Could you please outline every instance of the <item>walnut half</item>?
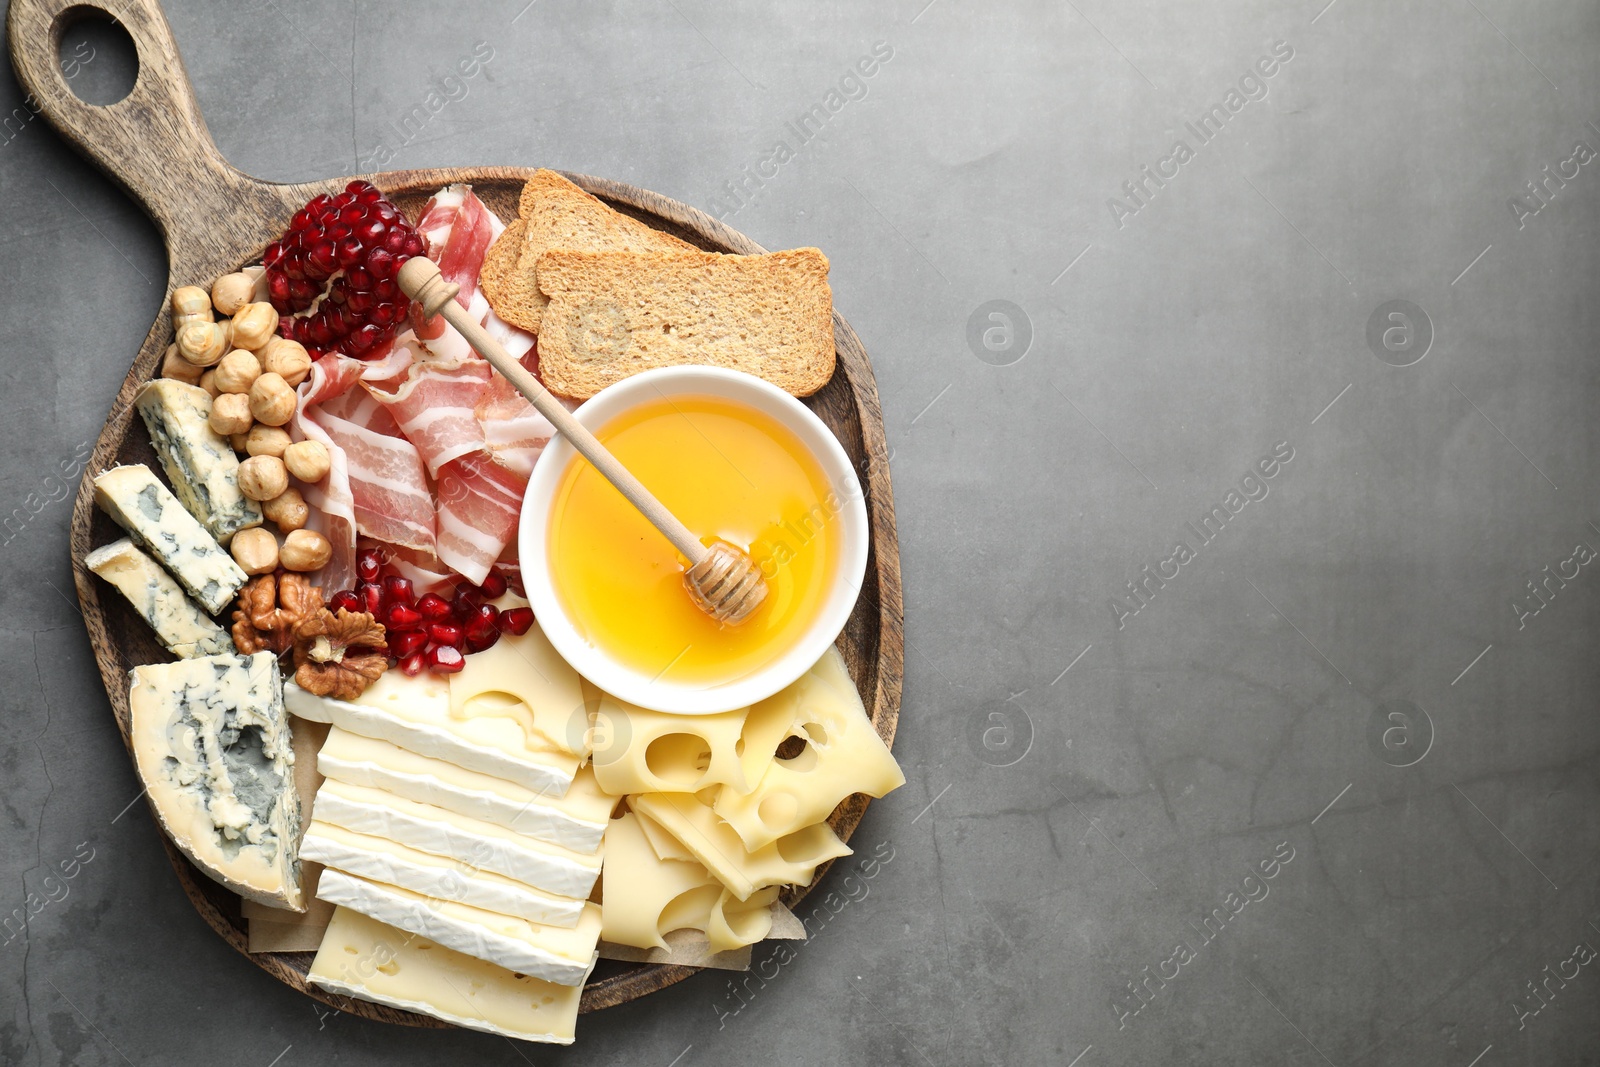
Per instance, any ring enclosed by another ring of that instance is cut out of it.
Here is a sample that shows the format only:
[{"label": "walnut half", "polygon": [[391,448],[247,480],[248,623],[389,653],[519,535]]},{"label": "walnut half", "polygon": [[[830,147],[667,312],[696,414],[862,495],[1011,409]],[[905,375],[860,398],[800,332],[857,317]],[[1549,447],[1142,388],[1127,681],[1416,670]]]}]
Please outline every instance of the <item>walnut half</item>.
[{"label": "walnut half", "polygon": [[295,682],[302,688],[314,694],[341,700],[354,700],[388,668],[388,651],[384,627],[369,614],[340,609],[336,615],[324,608],[299,623],[294,633]]},{"label": "walnut half", "polygon": [[293,648],[296,627],[323,609],[321,590],[301,574],[262,574],[249,581],[242,589],[233,616],[232,636],[239,653],[246,655],[265,650],[281,655]]}]

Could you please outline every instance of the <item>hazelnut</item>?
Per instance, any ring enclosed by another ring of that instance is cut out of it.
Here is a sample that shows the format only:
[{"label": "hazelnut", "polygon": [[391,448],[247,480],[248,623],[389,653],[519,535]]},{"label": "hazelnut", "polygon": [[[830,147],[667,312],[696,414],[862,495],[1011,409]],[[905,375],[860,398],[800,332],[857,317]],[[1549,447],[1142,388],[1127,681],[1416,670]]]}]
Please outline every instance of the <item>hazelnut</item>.
[{"label": "hazelnut", "polygon": [[298,387],[309,374],[312,363],[309,353],[299,341],[281,337],[274,337],[261,349],[259,355],[264,369],[279,374],[292,387]]},{"label": "hazelnut", "polygon": [[205,372],[204,368],[191,363],[180,354],[175,343],[167,347],[160,369],[160,377],[175,379],[191,385],[198,385],[201,377]]},{"label": "hazelnut", "polygon": [[263,513],[267,519],[273,522],[285,533],[291,533],[304,527],[309,518],[309,508],[299,490],[295,488],[289,488],[279,496],[261,504]]},{"label": "hazelnut", "polygon": [[227,393],[246,393],[262,371],[260,362],[254,353],[243,349],[234,349],[226,354],[216,366],[216,383],[221,391]]},{"label": "hazelnut", "polygon": [[216,323],[207,321],[195,321],[183,326],[177,331],[176,340],[179,351],[185,359],[198,366],[209,367],[219,362],[225,353],[225,344],[221,329]]},{"label": "hazelnut", "polygon": [[263,455],[246,458],[240,465],[238,473],[238,487],[247,498],[258,501],[272,500],[285,492],[288,487],[288,472],[282,459],[274,456]]},{"label": "hazelnut", "polygon": [[228,436],[231,448],[237,453],[246,451],[247,447],[248,433],[236,433]]},{"label": "hazelnut", "polygon": [[230,542],[230,551],[235,561],[246,574],[254,576],[272,572],[278,567],[280,553],[277,540],[271,532],[259,526],[236,531]]},{"label": "hazelnut", "polygon": [[211,290],[210,299],[216,310],[227,316],[232,316],[251,301],[254,291],[254,280],[242,272],[226,274],[217,279]]},{"label": "hazelnut", "polygon": [[283,460],[289,472],[297,478],[306,482],[318,482],[328,475],[331,463],[330,453],[325,445],[315,440],[305,440],[290,445],[283,455]]},{"label": "hazelnut", "polygon": [[252,456],[270,456],[282,458],[292,442],[288,433],[283,428],[261,425],[251,427],[244,449]]},{"label": "hazelnut", "polygon": [[256,420],[270,426],[281,426],[289,422],[295,412],[298,398],[295,392],[278,373],[266,372],[260,375],[251,386],[249,391],[250,409]]},{"label": "hazelnut", "polygon": [[[208,422],[212,429],[224,436],[247,432],[251,428],[252,418],[248,397],[242,394],[222,393],[214,397],[208,418]],[[215,373],[207,371],[207,377],[212,377]]]},{"label": "hazelnut", "polygon": [[273,337],[278,325],[279,315],[269,302],[245,304],[233,318],[233,343],[236,347],[254,350],[261,348]]},{"label": "hazelnut", "polygon": [[181,317],[188,321],[212,321],[214,317],[211,299],[204,289],[198,286],[183,286],[174,290],[171,299],[171,309],[175,320]]},{"label": "hazelnut", "polygon": [[215,371],[209,369],[204,371],[198,383],[199,387],[205,390],[213,400],[220,394],[220,390],[216,387],[215,380]]},{"label": "hazelnut", "polygon": [[232,341],[233,331],[233,323],[232,319],[224,319],[217,324],[222,332],[224,352],[233,350],[235,347]]},{"label": "hazelnut", "polygon": [[332,546],[328,539],[319,533],[304,529],[298,529],[288,534],[280,551],[280,563],[286,570],[302,572],[319,570],[329,562],[332,552]]}]

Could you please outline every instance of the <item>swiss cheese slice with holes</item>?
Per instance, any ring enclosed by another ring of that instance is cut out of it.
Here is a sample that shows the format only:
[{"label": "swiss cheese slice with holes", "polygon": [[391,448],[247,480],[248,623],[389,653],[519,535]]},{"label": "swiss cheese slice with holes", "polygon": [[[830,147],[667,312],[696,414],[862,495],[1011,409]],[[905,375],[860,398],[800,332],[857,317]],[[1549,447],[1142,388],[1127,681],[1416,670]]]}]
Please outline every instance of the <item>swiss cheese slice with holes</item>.
[{"label": "swiss cheese slice with holes", "polygon": [[322,862],[326,867],[374,881],[394,885],[435,899],[456,901],[483,909],[557,927],[575,927],[583,911],[583,899],[555,896],[466,862],[435,856],[383,838],[359,833],[313,819],[301,843],[301,857]]},{"label": "swiss cheese slice with holes", "polygon": [[713,909],[725,891],[722,884],[695,860],[663,860],[656,855],[645,836],[636,813],[629,812],[611,821],[606,832],[606,857],[603,877],[602,938],[609,942],[641,948],[668,948],[664,935],[676,929],[707,930]]},{"label": "swiss cheese slice with holes", "polygon": [[650,711],[600,692],[592,736],[592,765],[603,788],[618,796],[649,792],[695,792],[718,784],[739,792],[749,791],[759,779],[783,735],[779,734],[764,755],[765,733],[752,745],[745,739],[747,708],[699,717]]},{"label": "swiss cheese slice with holes", "polygon": [[745,794],[723,789],[713,810],[735,830],[746,849],[758,850],[809,825],[825,821],[840,802],[856,792],[879,798],[906,782],[903,773],[868,717],[840,653],[832,647],[816,665],[793,684],[751,710],[751,717],[770,723],[786,720],[785,735],[805,739],[805,747],[792,759],[772,759],[755,788]]},{"label": "swiss cheese slice with holes", "polygon": [[547,745],[526,716],[515,707],[480,701],[458,713],[452,704],[452,686],[442,678],[425,674],[412,679],[393,669],[384,673],[354,701],[343,701],[312,694],[291,683],[285,687],[285,703],[291,713],[304,719],[336,725],[350,732],[387,741],[409,751],[517,783],[529,789],[559,795],[569,788],[582,756]]},{"label": "swiss cheese slice with holes", "polygon": [[[466,656],[463,669],[448,679],[449,711],[454,720],[469,724],[471,732],[500,747],[524,751],[530,759],[565,762],[588,755],[586,736],[592,706],[579,675],[555,650],[537,623],[521,636],[506,634],[489,649]],[[526,605],[526,601],[510,596],[497,602],[502,608]]]},{"label": "swiss cheese slice with holes", "polygon": [[315,820],[363,834],[391,840],[429,854],[504,876],[555,895],[583,899],[590,895],[601,870],[601,854],[588,854],[541,841],[519,832],[434,805],[410,800],[384,790],[329,779],[323,782],[316,795],[313,813]]},{"label": "swiss cheese slice with holes", "polygon": [[738,899],[745,902],[758,890],[771,886],[811,884],[817,866],[830,859],[851,854],[851,849],[824,823],[806,827],[753,852],[745,849],[736,832],[693,794],[659,793],[630,797],[630,805],[673,835]]},{"label": "swiss cheese slice with holes", "polygon": [[679,860],[692,861],[695,857],[681,843],[651,818],[634,811],[634,818],[657,858],[661,860]]},{"label": "swiss cheese slice with holes", "polygon": [[335,910],[307,976],[312,983],[330,992],[417,1013],[457,1025],[520,1040],[559,1044],[572,1044],[582,989],[578,986],[557,985],[472,957],[341,906]]},{"label": "swiss cheese slice with holes", "polygon": [[334,726],[318,755],[318,769],[327,779],[384,790],[423,804],[431,804],[469,817],[493,823],[544,841],[589,854],[598,848],[616,798],[603,793],[589,769],[580,770],[563,796],[543,793],[512,782],[399,748],[386,741],[365,737]]}]

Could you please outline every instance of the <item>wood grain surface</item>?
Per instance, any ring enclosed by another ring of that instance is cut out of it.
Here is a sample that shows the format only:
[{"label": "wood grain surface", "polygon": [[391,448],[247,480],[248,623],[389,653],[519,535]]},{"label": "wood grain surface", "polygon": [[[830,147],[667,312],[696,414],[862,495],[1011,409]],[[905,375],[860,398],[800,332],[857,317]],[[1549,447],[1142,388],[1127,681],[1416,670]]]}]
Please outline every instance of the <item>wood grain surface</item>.
[{"label": "wood grain surface", "polygon": [[[168,296],[177,285],[201,284],[260,259],[264,245],[283,231],[293,213],[315,194],[340,190],[353,177],[366,177],[414,218],[432,191],[452,182],[470,183],[487,205],[506,221],[516,216],[518,195],[532,168],[490,167],[397,171],[289,185],[260,181],[228,165],[209,136],[165,17],[154,0],[120,0],[115,11],[75,0],[12,0],[6,24],[16,78],[64,139],[123,186],[157,222],[169,256]],[[892,743],[897,723],[903,678],[903,607],[894,511],[879,400],[868,356],[849,324],[834,313],[837,373],[808,403],[836,434],[860,471],[872,528],[871,551],[861,596],[838,642],[878,732]],[[79,599],[117,727],[129,742],[128,671],[135,665],[169,658],[132,609],[81,565],[88,551],[122,534],[93,504],[90,480],[100,471],[120,463],[155,462],[143,423],[131,417],[132,398],[152,374],[173,333],[165,312],[153,324],[121,387],[93,452],[74,506],[70,547]],[[183,890],[209,925],[241,954],[283,982],[346,1013],[407,1025],[437,1027],[448,1023],[326,993],[306,983],[312,953],[249,954],[238,897],[202,875],[167,841],[166,849]],[[138,49],[139,73],[131,94],[114,104],[95,107],[76,98],[56,61],[63,28],[92,12],[117,20]],[[570,173],[568,178],[615,208],[706,250],[749,254],[765,251],[758,243],[692,207],[631,185]],[[695,968],[601,962],[583,992],[583,1012],[620,1004],[682,980]],[[842,803],[829,822],[847,840],[865,812],[867,798],[857,795]],[[782,898],[792,906],[808,892],[800,888]]]}]

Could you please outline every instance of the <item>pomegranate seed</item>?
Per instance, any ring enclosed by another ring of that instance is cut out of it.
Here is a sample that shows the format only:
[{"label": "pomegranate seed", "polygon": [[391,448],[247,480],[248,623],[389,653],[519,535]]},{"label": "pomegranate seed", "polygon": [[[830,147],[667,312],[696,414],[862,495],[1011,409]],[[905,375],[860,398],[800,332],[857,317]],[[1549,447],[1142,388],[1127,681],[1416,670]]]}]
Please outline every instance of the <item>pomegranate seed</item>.
[{"label": "pomegranate seed", "polygon": [[289,231],[302,231],[309,227],[314,219],[314,213],[308,208],[303,208],[294,215],[289,225]]},{"label": "pomegranate seed", "polygon": [[358,201],[365,205],[374,205],[382,201],[382,193],[369,183],[366,188],[358,192]]},{"label": "pomegranate seed", "polygon": [[507,592],[507,582],[501,575],[491,572],[477,590],[485,601],[498,599]]},{"label": "pomegranate seed", "polygon": [[474,587],[465,587],[459,591],[451,603],[453,616],[460,622],[467,623],[476,617],[481,601]]},{"label": "pomegranate seed", "polygon": [[371,183],[363,179],[354,179],[345,186],[345,192],[354,197],[362,193],[368,189],[374,188]]},{"label": "pomegranate seed", "polygon": [[375,306],[375,298],[368,292],[354,291],[348,293],[345,300],[351,311],[359,315],[368,311]]},{"label": "pomegranate seed", "polygon": [[387,224],[383,220],[370,218],[362,221],[354,227],[354,237],[363,244],[372,245],[384,237],[388,230]]},{"label": "pomegranate seed", "polygon": [[372,287],[373,294],[382,302],[394,302],[401,295],[397,282],[391,278],[383,278],[375,281]]},{"label": "pomegranate seed", "polygon": [[346,339],[345,346],[363,359],[377,358],[371,350],[383,340],[381,327],[369,323],[350,333]]},{"label": "pomegranate seed", "polygon": [[465,667],[465,658],[460,650],[450,645],[435,645],[430,648],[426,655],[428,669],[437,674],[452,674],[460,672]]},{"label": "pomegranate seed", "polygon": [[468,638],[477,641],[481,641],[499,633],[497,627],[499,611],[491,605],[484,604],[479,606],[471,619],[464,623],[463,631]]},{"label": "pomegranate seed", "polygon": [[384,590],[387,601],[392,604],[402,604],[408,607],[413,607],[415,603],[414,590],[411,580],[398,575],[390,575],[383,579]]},{"label": "pomegranate seed", "polygon": [[446,622],[433,622],[427,625],[426,631],[428,639],[442,645],[460,646],[463,636],[462,628],[454,623]]},{"label": "pomegranate seed", "polygon": [[355,613],[363,611],[363,604],[361,599],[354,590],[344,590],[334,595],[328,605],[329,610],[336,614],[341,610],[345,610]]},{"label": "pomegranate seed", "polygon": [[451,604],[437,593],[429,592],[418,599],[415,606],[425,619],[431,621],[442,621],[451,617],[452,613]]},{"label": "pomegranate seed", "polygon": [[422,630],[414,630],[395,633],[389,643],[393,655],[400,659],[404,659],[424,649],[430,636]]},{"label": "pomegranate seed", "polygon": [[389,628],[396,631],[419,630],[423,624],[422,616],[413,608],[400,603],[389,606],[385,620],[385,625]]},{"label": "pomegranate seed", "polygon": [[371,291],[373,280],[369,272],[360,266],[350,269],[346,276],[352,289],[356,291]]},{"label": "pomegranate seed", "polygon": [[407,235],[399,229],[389,231],[383,242],[383,247],[393,254],[398,254],[403,251]]},{"label": "pomegranate seed", "polygon": [[375,549],[368,548],[359,553],[356,562],[356,572],[359,579],[365,582],[371,582],[376,581],[380,573],[383,561],[382,553]]},{"label": "pomegranate seed", "polygon": [[516,607],[501,612],[498,621],[498,626],[501,632],[519,636],[526,634],[531,627],[535,619],[532,607]]},{"label": "pomegranate seed", "polygon": [[352,203],[351,205],[341,210],[336,218],[340,225],[348,226],[352,229],[365,219],[366,211],[358,204]]},{"label": "pomegranate seed", "polygon": [[340,268],[348,269],[356,265],[362,257],[364,247],[363,242],[354,236],[343,238],[339,243],[336,250],[336,260]]},{"label": "pomegranate seed", "polygon": [[423,652],[419,651],[401,659],[399,663],[400,670],[409,677],[416,677],[426,668],[426,657]]},{"label": "pomegranate seed", "polygon": [[423,243],[420,238],[414,234],[407,237],[405,243],[403,250],[404,254],[409,258],[413,258],[423,253]]},{"label": "pomegranate seed", "polygon": [[308,254],[308,263],[313,267],[322,272],[324,277],[334,272],[338,267],[335,245],[326,238],[315,243],[311,248]]},{"label": "pomegranate seed", "polygon": [[382,586],[373,582],[362,582],[357,587],[355,591],[362,603],[365,611],[381,618],[385,606]]},{"label": "pomegranate seed", "polygon": [[364,262],[368,270],[378,279],[388,279],[395,269],[394,258],[393,254],[383,247],[378,247],[370,250],[367,254]]},{"label": "pomegranate seed", "polygon": [[[273,273],[269,274],[268,288],[269,298],[274,305],[281,312],[287,307],[290,291],[291,283],[287,276],[281,273]],[[284,307],[279,307],[280,303]]]},{"label": "pomegranate seed", "polygon": [[466,645],[469,652],[475,653],[485,651],[494,646],[500,638],[500,631],[493,631],[486,636],[475,638],[469,636],[466,640]]}]

